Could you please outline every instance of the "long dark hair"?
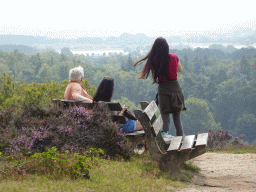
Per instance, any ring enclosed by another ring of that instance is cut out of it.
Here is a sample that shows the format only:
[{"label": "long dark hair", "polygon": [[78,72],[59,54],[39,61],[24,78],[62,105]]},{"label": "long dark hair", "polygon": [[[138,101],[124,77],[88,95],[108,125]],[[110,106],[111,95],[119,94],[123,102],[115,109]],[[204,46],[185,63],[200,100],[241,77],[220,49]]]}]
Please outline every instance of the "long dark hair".
[{"label": "long dark hair", "polygon": [[114,81],[113,79],[108,77],[104,77],[97,89],[96,93],[93,98],[93,103],[101,101],[108,102],[110,102],[113,94],[114,88]]},{"label": "long dark hair", "polygon": [[151,49],[147,55],[143,58],[136,62],[133,66],[134,67],[135,67],[141,62],[145,60],[147,60],[145,65],[140,73],[139,78],[142,79],[147,79],[148,75],[149,75],[150,71],[152,72],[153,84],[157,82],[163,75],[167,74],[167,69],[169,61],[169,46],[167,42],[164,38],[160,37],[156,39]]}]

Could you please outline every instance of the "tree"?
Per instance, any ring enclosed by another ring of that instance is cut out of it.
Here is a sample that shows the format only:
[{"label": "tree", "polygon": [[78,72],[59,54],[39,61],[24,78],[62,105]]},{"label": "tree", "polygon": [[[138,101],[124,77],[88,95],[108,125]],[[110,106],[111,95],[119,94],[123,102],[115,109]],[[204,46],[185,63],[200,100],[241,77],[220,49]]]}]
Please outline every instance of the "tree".
[{"label": "tree", "polygon": [[214,117],[208,106],[207,102],[203,100],[191,97],[185,101],[185,105],[187,109],[182,116],[182,123],[184,127],[184,131],[186,135],[191,134],[195,134],[202,130],[206,131],[210,128],[215,131],[221,129],[220,123],[217,124],[214,119]]},{"label": "tree", "polygon": [[50,60],[47,61],[49,62],[47,62],[49,66],[53,66],[54,64],[54,60],[52,55]]},{"label": "tree", "polygon": [[63,80],[68,78],[69,72],[69,67],[66,63],[61,65],[60,65],[58,70],[58,74],[60,78],[60,80]]},{"label": "tree", "polygon": [[181,64],[183,68],[183,70],[185,73],[190,72],[189,63],[188,62],[188,58],[186,54],[184,56],[183,63],[181,63]]},{"label": "tree", "polygon": [[68,60],[67,56],[62,53],[61,52],[61,56],[60,61],[63,62],[64,60],[64,62]]},{"label": "tree", "polygon": [[126,97],[122,97],[121,100],[116,100],[117,103],[118,101],[121,105],[121,106],[125,105],[126,106],[130,106],[129,109],[129,111],[133,112],[135,110],[139,109],[133,101],[131,101]]},{"label": "tree", "polygon": [[246,79],[248,80],[252,79],[250,77],[250,66],[248,61],[243,55],[243,57],[240,62],[241,72],[241,73],[246,75]]},{"label": "tree", "polygon": [[199,73],[201,72],[201,60],[198,55],[198,53],[193,59],[193,67],[194,67],[193,71],[198,74]]},{"label": "tree", "polygon": [[42,82],[39,83],[41,83],[45,82],[45,79],[50,76],[50,71],[49,73],[50,68],[47,64],[43,64],[41,68],[40,69],[38,74],[41,79]]},{"label": "tree", "polygon": [[37,54],[32,56],[30,60],[32,64],[32,65],[35,69],[34,70],[34,74],[37,75],[40,69],[43,62],[40,57],[40,55],[38,52]]},{"label": "tree", "polygon": [[247,137],[244,139],[250,142],[251,142],[256,139],[256,116],[253,114],[249,114],[245,113],[240,115],[236,122],[236,126],[234,132],[236,136],[243,134]]},{"label": "tree", "polygon": [[126,63],[122,63],[121,69],[127,72],[132,71],[130,70],[134,70],[133,66],[134,62],[133,61],[130,54],[129,53],[128,58]]},{"label": "tree", "polygon": [[206,76],[209,76],[208,67],[209,69],[209,61],[206,55],[205,54],[203,61],[202,60],[203,67],[203,72],[204,70],[203,74],[204,72]]},{"label": "tree", "polygon": [[69,48],[65,47],[61,49],[61,54],[73,54],[70,50]]}]

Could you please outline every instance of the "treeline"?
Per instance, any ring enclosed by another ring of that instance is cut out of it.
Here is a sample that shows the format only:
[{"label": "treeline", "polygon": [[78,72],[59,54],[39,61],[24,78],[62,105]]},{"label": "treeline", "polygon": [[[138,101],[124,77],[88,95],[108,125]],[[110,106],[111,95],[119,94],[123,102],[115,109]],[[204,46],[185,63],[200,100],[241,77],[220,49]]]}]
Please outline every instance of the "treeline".
[{"label": "treeline", "polygon": [[[182,112],[182,122],[184,126],[185,134],[194,134],[202,130],[208,130],[209,127],[213,130],[219,129],[228,130],[233,135],[238,136],[245,133],[246,140],[251,141],[255,140],[256,116],[255,106],[256,86],[256,60],[255,55],[247,55],[238,60],[226,59],[218,59],[217,56],[200,58],[197,53],[192,51],[192,60],[177,52],[184,70],[178,76],[179,82],[185,95],[187,111]],[[85,77],[90,85],[94,85],[91,92],[92,95],[104,76],[109,76],[113,78],[115,83],[113,99],[120,101],[122,103],[131,104],[133,109],[138,107],[140,101],[152,101],[155,97],[157,90],[157,85],[152,85],[151,79],[143,80],[137,79],[137,72],[141,70],[142,65],[137,69],[132,69],[131,64],[140,58],[136,57],[118,56],[110,58],[104,58],[100,65],[95,66],[88,58],[80,55],[66,55],[53,52],[45,52],[34,55],[26,55],[17,51],[9,53],[0,52],[0,72],[4,71],[13,78],[7,83],[10,91],[14,89],[12,84],[17,84],[16,87],[16,93],[9,94],[2,80],[1,83],[1,99],[4,93],[9,100],[2,99],[0,106],[4,106],[15,101],[23,101],[22,99],[18,100],[14,97],[29,94],[36,94],[26,99],[35,98],[38,93],[42,100],[45,96],[48,100],[44,103],[50,102],[52,98],[62,98],[67,84],[69,69],[81,65],[84,69]],[[63,86],[56,91],[54,89],[57,83],[64,80]],[[46,95],[44,93],[46,89],[36,88],[38,86],[51,87]],[[25,85],[27,93],[19,92],[17,90],[24,90]],[[36,82],[41,84],[30,84]],[[2,76],[1,79],[8,78]]]},{"label": "treeline", "polygon": [[[156,37],[149,37],[142,33],[136,34],[135,35],[127,33],[124,33],[117,37],[111,36],[106,38],[98,37],[80,37],[75,39],[57,38],[51,38],[44,36],[35,36],[13,35],[0,35],[0,40],[1,44],[22,44],[30,46],[37,44],[95,44],[116,45],[124,47],[128,46],[140,46],[149,45],[153,43]],[[169,44],[172,43],[219,43],[238,44],[251,45],[256,43],[256,32],[251,29],[247,28],[242,31],[234,31],[232,36],[229,34],[215,34],[214,37],[206,35],[191,34],[187,34],[185,38],[181,36],[171,36],[166,38]]]}]

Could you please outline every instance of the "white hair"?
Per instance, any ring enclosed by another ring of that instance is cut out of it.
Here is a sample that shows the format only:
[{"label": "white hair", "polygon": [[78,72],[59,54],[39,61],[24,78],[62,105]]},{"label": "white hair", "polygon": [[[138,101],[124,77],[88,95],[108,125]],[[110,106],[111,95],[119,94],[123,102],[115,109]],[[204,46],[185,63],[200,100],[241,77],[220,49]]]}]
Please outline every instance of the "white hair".
[{"label": "white hair", "polygon": [[80,66],[72,69],[70,69],[69,76],[69,81],[74,81],[78,82],[82,79],[80,78],[84,78],[84,71],[82,67]]}]

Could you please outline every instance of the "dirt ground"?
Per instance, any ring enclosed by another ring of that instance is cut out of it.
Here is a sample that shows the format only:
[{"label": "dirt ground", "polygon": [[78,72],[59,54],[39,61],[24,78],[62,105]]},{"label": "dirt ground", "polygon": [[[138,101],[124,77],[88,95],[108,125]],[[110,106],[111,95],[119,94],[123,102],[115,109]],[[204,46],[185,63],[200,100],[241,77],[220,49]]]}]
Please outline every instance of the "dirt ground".
[{"label": "dirt ground", "polygon": [[198,192],[218,192],[231,191],[256,192],[256,154],[226,154],[210,153],[206,153],[192,160],[191,159],[192,164],[199,166],[201,169],[200,173],[195,175],[193,179],[193,183],[187,184],[186,183],[187,187],[181,190],[177,190],[175,191]]}]

